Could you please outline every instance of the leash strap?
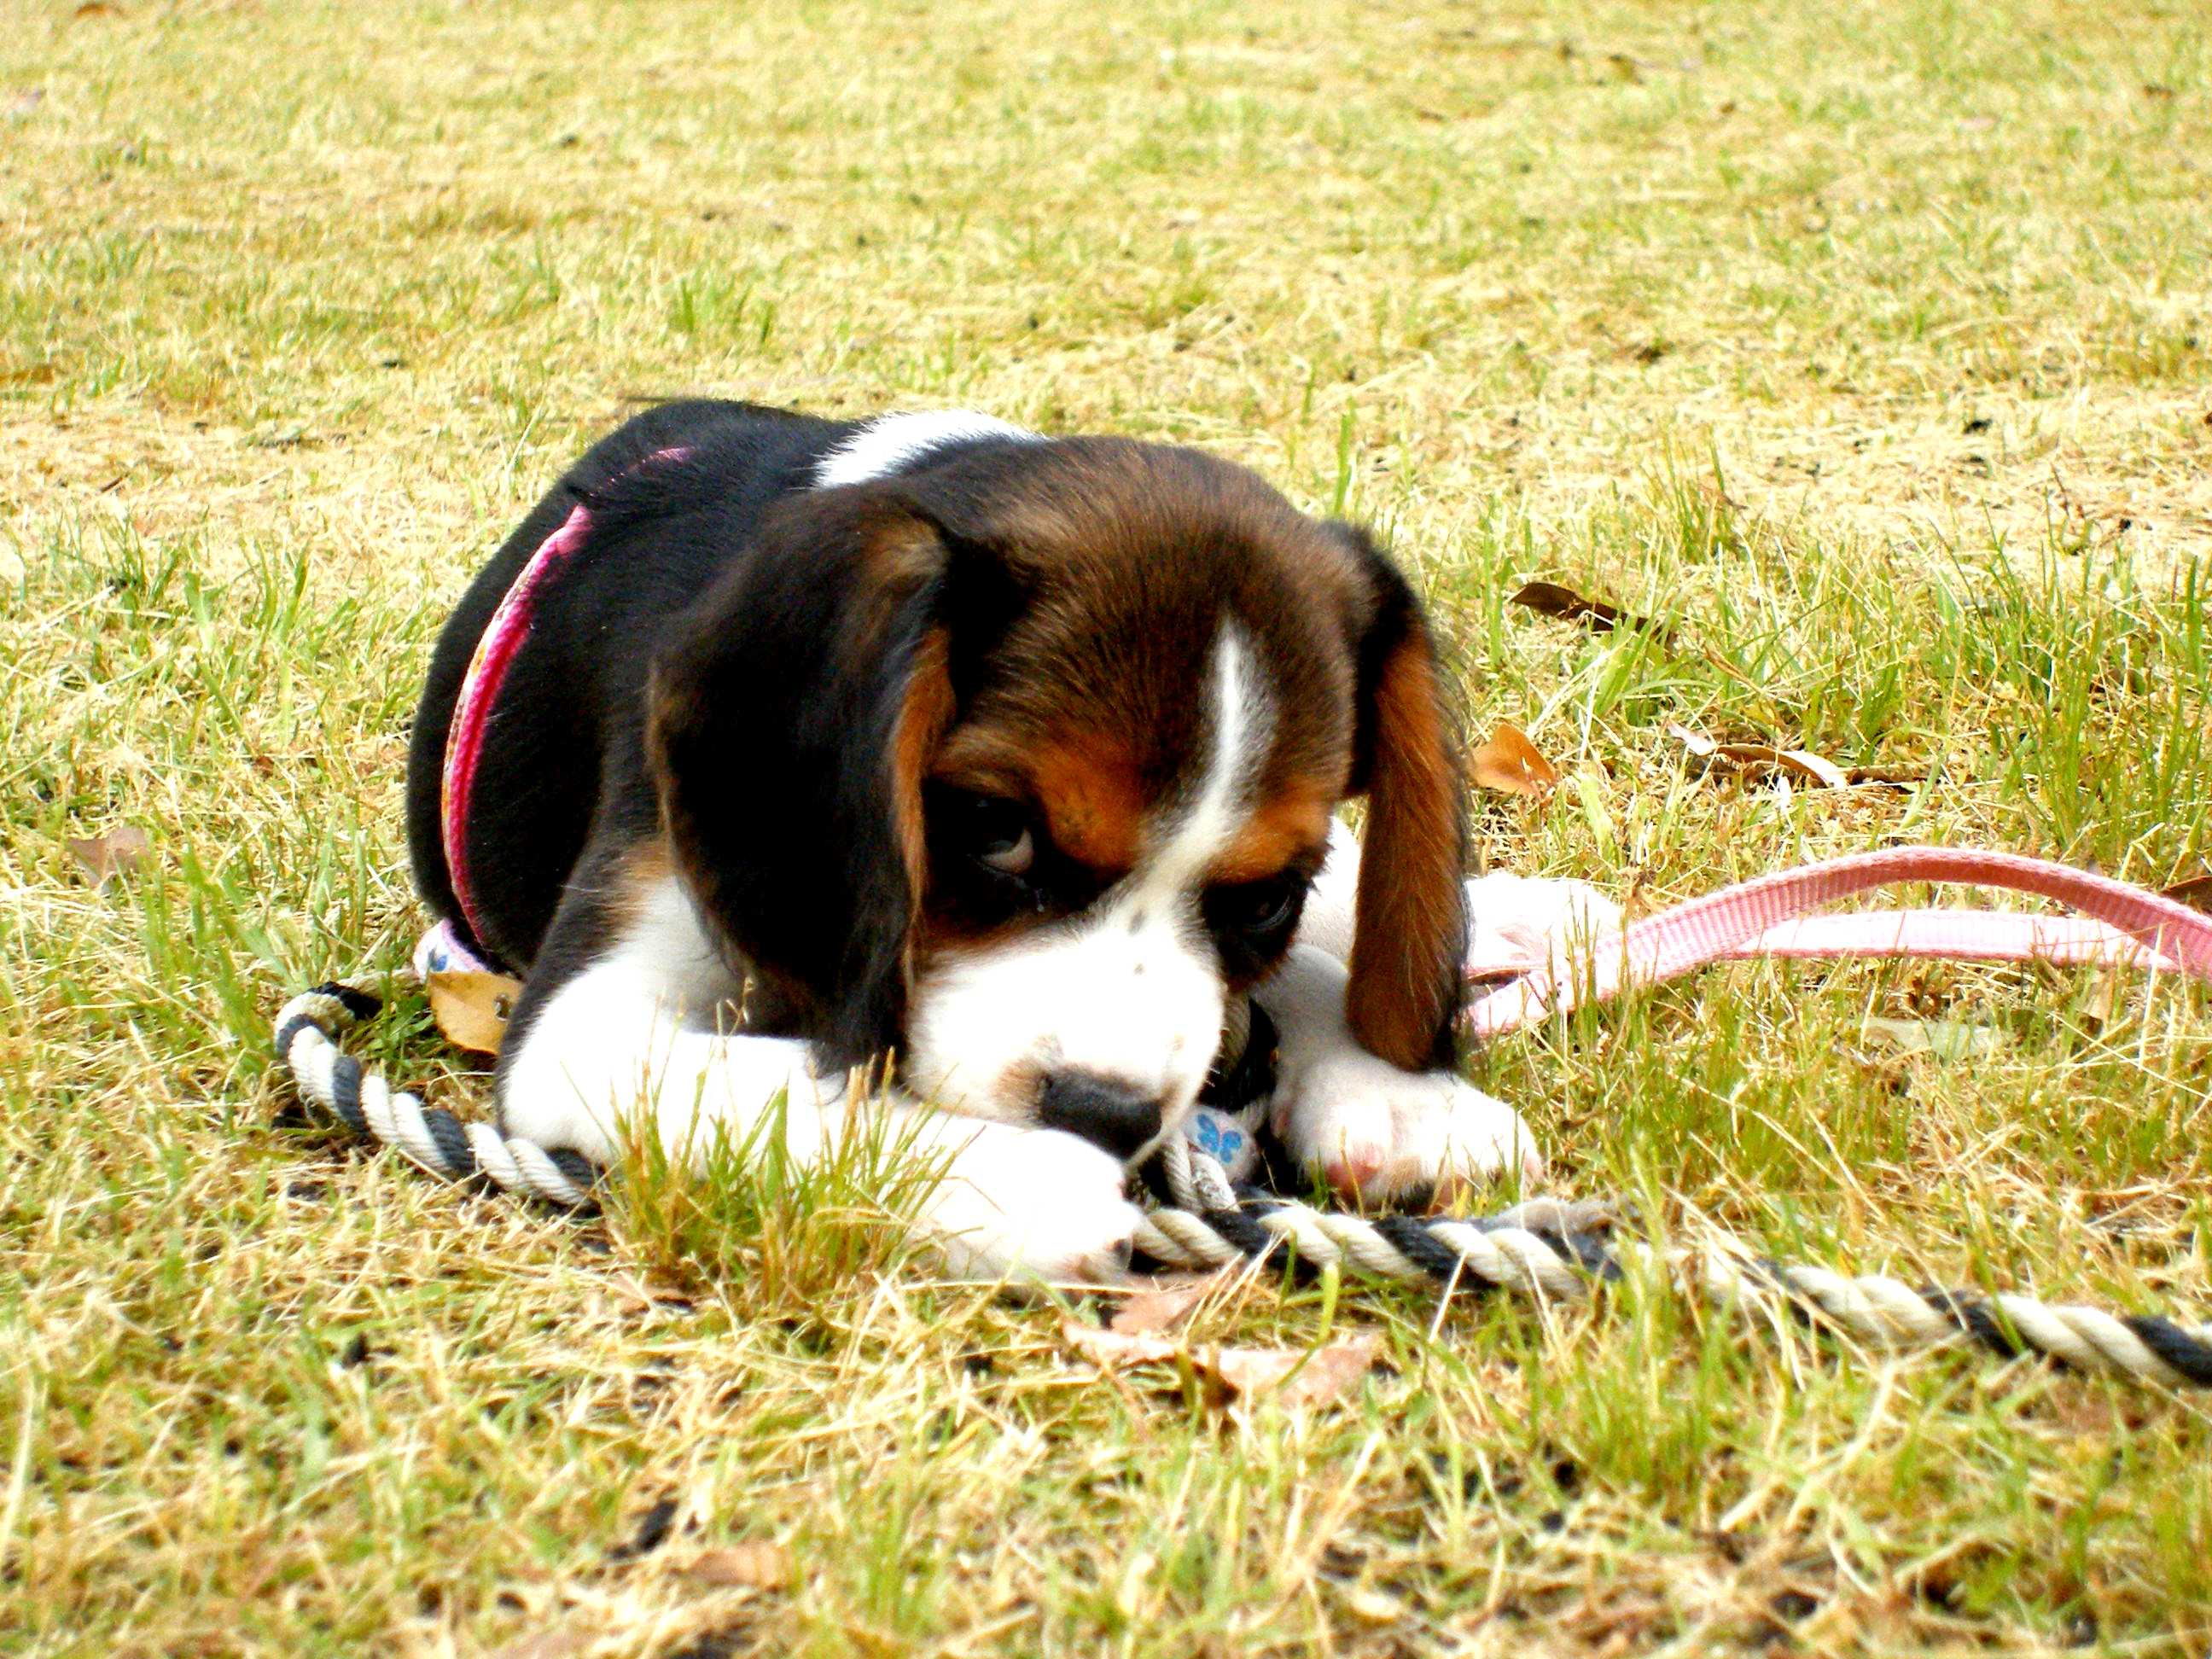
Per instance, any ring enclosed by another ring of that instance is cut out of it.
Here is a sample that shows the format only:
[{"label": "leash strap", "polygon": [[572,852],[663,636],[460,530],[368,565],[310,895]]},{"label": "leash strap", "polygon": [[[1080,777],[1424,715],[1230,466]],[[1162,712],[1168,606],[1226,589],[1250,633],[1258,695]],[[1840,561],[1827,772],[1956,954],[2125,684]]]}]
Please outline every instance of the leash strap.
[{"label": "leash strap", "polygon": [[[1835,858],[1744,881],[1678,905],[1570,950],[1564,969],[1531,963],[1521,975],[1473,1003],[1462,1017],[1465,1030],[1479,1041],[1510,1032],[1584,1003],[1603,1003],[1633,988],[1660,984],[1717,962],[1768,957],[1802,958],[1912,957],[1953,960],[2110,963],[2160,971],[2180,971],[2212,982],[2212,918],[2145,889],[2050,861],[2007,853],[1912,846]],[[1822,917],[1804,913],[1871,889],[1907,881],[1968,884],[2056,900],[2083,914],[2079,920],[1974,909],[1891,910]],[[1485,975],[1509,964],[1474,963],[1470,972]]]}]

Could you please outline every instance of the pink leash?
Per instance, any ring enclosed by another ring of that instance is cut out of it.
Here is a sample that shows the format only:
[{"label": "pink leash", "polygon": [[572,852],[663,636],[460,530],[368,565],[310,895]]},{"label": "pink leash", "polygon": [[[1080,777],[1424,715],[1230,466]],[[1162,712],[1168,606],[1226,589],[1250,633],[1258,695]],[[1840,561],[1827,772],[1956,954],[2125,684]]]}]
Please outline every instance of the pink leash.
[{"label": "pink leash", "polygon": [[[1577,948],[1564,976],[1539,963],[1473,1004],[1462,1017],[1468,1031],[1478,1040],[1504,1034],[1588,1000],[1605,1001],[1632,988],[1662,983],[1717,962],[1766,957],[1800,958],[1883,957],[2119,963],[2161,971],[2180,971],[2212,982],[2212,919],[2151,890],[2045,860],[2009,854],[1917,846],[1839,857],[1745,881],[1669,908]],[[2081,920],[1971,909],[1918,909],[1808,917],[1808,910],[1869,889],[1903,881],[1966,883],[2055,899],[2083,914]]]}]

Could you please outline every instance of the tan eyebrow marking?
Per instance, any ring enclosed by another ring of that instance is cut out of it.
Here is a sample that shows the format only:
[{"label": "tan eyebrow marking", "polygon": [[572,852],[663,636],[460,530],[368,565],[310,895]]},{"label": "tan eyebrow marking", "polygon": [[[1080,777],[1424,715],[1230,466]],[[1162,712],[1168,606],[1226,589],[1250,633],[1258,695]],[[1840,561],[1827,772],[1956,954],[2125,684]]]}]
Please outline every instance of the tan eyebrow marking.
[{"label": "tan eyebrow marking", "polygon": [[1282,785],[1258,806],[1236,836],[1207,866],[1208,880],[1219,883],[1237,883],[1271,877],[1304,859],[1316,868],[1327,846],[1330,814],[1336,795],[1328,782],[1301,776]]},{"label": "tan eyebrow marking", "polygon": [[1146,791],[1135,756],[1129,744],[1108,733],[1086,729],[1063,732],[1032,748],[1017,744],[1009,735],[969,726],[948,741],[933,775],[940,783],[1032,799],[1043,813],[1046,831],[1057,849],[1107,877],[1117,876],[1135,863],[1146,816]]}]

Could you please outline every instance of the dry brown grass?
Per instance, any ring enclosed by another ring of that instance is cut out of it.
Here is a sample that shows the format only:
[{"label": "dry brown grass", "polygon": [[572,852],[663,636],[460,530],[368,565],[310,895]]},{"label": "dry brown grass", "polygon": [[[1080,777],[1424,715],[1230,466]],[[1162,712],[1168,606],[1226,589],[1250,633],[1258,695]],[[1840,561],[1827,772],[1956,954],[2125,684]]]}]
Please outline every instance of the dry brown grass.
[{"label": "dry brown grass", "polygon": [[[1370,515],[1425,573],[1467,656],[1479,713],[1522,723],[1569,776],[1547,808],[1486,811],[1485,857],[1660,900],[1790,859],[1905,836],[1999,842],[2164,883],[2209,855],[2203,562],[2212,546],[2209,34],[2192,8],[2009,4],[974,7],[303,7],[21,4],[0,52],[0,1645],[32,1654],[1061,1652],[2203,1651],[2212,1628],[2212,1429],[2203,1404],[1959,1357],[1889,1363],[1708,1316],[1655,1291],[1552,1320],[1367,1288],[1259,1284],[1201,1316],[1201,1339],[1306,1346],[1348,1324],[1381,1331],[1391,1365],[1335,1407],[1215,1411],[1156,1370],[1115,1389],[1060,1349],[1057,1310],[935,1284],[841,1191],[639,1183],[607,1222],[585,1226],[438,1188],[288,1111],[264,1023],[287,989],[363,962],[398,963],[416,925],[398,834],[402,727],[440,608],[569,454],[642,397],[705,390],[842,412],[958,403],[1036,423],[1195,441],[1253,463],[1304,503]],[[2206,999],[2183,988],[1990,971],[1737,969],[1486,1055],[1480,1074],[1531,1112],[1567,1191],[1632,1190],[1669,1228],[1710,1218],[1814,1260],[2212,1316]],[[1909,794],[1725,790],[1683,770],[1668,720],[1933,772]],[[1604,590],[1714,654],[1583,635],[1503,603],[1531,574]],[[1955,1065],[1882,1054],[1862,1035],[1869,1012],[1988,1027],[1996,1057]],[[477,1093],[408,1002],[369,1037],[374,1059],[454,1098]],[[146,867],[94,890],[65,844],[127,823],[153,834]],[[781,1588],[704,1583],[701,1551],[765,1540],[794,1565]]]}]

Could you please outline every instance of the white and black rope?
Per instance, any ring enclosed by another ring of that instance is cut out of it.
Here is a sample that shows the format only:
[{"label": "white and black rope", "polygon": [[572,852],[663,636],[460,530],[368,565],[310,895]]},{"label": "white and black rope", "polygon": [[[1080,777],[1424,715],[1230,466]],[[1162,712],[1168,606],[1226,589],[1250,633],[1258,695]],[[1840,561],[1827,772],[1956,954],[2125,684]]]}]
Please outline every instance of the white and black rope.
[{"label": "white and black rope", "polygon": [[[1320,1210],[1295,1200],[1233,1184],[1219,1164],[1180,1136],[1163,1151],[1163,1173],[1170,1201],[1146,1212],[1135,1244],[1140,1255],[1168,1268],[1206,1269],[1256,1260],[1352,1270],[1474,1291],[1503,1289],[1545,1301],[1573,1302],[1622,1273],[1634,1252],[1609,1237],[1612,1211],[1601,1203],[1534,1200],[1490,1218],[1359,1216]],[[1813,1265],[1780,1263],[1722,1245],[1657,1256],[1656,1265],[1686,1276],[1710,1299],[1726,1305],[1780,1305],[1870,1348],[1896,1350],[1968,1342],[2007,1358],[2042,1354],[2082,1370],[2166,1386],[2212,1388],[2212,1324],[2192,1327],[2160,1316],[2117,1315],[2082,1304],[2050,1304],[2023,1295],[1915,1286],[1884,1275],[1847,1275]],[[378,1011],[379,999],[359,986],[329,982],[293,998],[276,1016],[274,1042],[301,1094],[337,1117],[355,1134],[392,1146],[430,1173],[454,1182],[486,1181],[507,1191],[575,1209],[592,1206],[598,1170],[573,1151],[550,1152],[394,1091],[336,1046],[339,1031]]]},{"label": "white and black rope", "polygon": [[445,1109],[426,1108],[415,1094],[394,1090],[337,1046],[336,1036],[348,1024],[373,1016],[380,1005],[379,998],[357,986],[331,981],[295,996],[279,1012],[274,1042],[302,1096],[336,1116],[354,1134],[395,1147],[420,1167],[452,1182],[486,1180],[505,1190],[571,1208],[590,1207],[597,1172],[588,1160],[570,1150],[549,1151],[524,1139],[505,1138],[489,1123],[464,1121]]}]

